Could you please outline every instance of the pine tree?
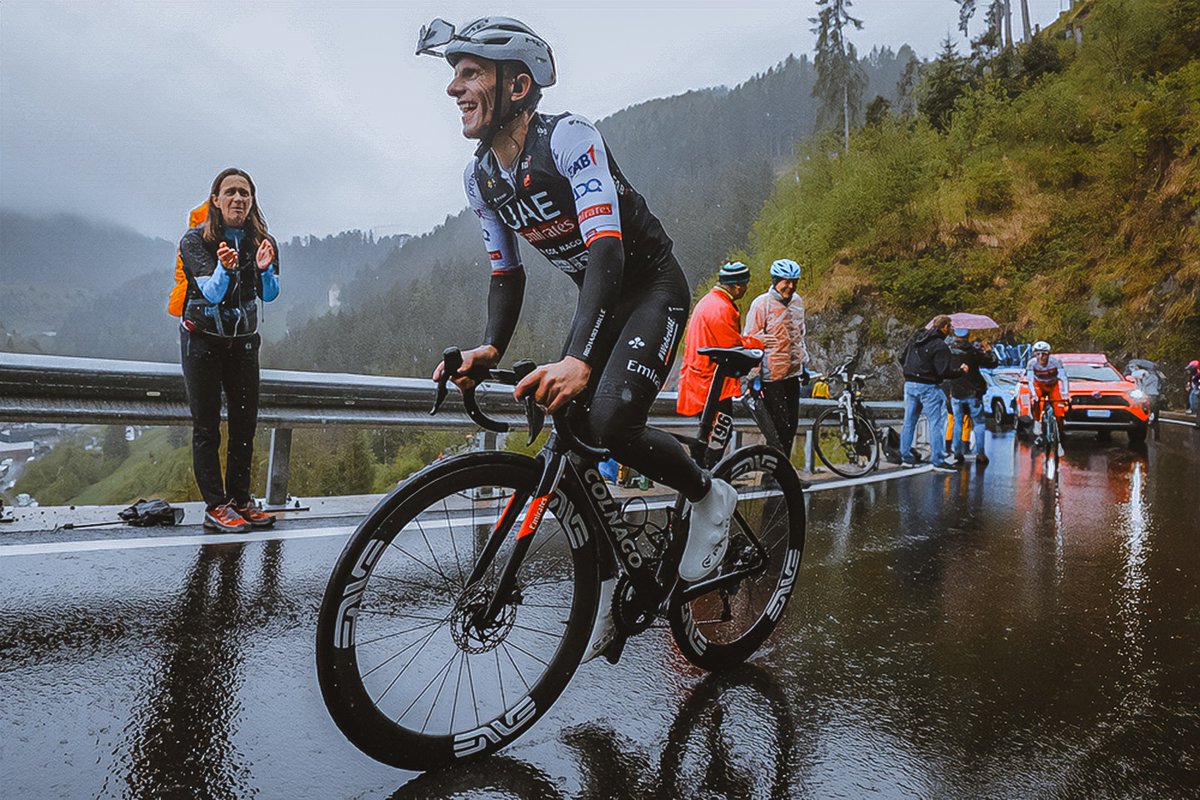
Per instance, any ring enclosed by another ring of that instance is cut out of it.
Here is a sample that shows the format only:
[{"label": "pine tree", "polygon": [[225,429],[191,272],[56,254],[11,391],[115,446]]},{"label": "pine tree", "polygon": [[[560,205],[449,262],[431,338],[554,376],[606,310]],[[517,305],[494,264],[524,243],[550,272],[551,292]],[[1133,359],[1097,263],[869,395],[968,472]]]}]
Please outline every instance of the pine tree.
[{"label": "pine tree", "polygon": [[818,118],[821,125],[836,120],[842,129],[845,149],[849,149],[849,131],[852,119],[858,112],[867,78],[858,60],[856,50],[846,37],[846,27],[850,25],[857,30],[862,30],[863,21],[849,15],[852,0],[817,0],[818,16],[808,20],[816,26],[811,30],[818,36],[814,61],[817,72],[817,79],[812,94],[822,102]]},{"label": "pine tree", "polygon": [[954,42],[947,35],[937,59],[929,65],[919,88],[918,110],[938,129],[944,131],[948,128],[955,104],[960,96],[965,92],[969,85],[962,58],[958,55]]}]

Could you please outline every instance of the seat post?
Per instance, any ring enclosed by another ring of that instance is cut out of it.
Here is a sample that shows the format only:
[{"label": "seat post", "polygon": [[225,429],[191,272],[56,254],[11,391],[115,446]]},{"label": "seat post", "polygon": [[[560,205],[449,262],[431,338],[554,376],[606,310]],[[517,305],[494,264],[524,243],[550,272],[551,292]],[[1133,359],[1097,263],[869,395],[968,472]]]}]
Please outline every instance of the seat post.
[{"label": "seat post", "polygon": [[729,367],[725,364],[719,362],[710,386],[704,407],[700,417],[696,438],[697,442],[692,456],[699,463],[703,463],[703,458],[707,449],[711,432],[716,416],[720,395],[724,382],[731,374]]}]

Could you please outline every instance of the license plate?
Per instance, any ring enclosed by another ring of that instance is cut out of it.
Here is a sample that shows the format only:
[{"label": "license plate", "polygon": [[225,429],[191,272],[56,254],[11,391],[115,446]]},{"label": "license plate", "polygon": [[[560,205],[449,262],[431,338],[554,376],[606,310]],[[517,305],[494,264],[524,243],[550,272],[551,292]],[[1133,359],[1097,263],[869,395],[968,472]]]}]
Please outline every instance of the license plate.
[{"label": "license plate", "polygon": [[1111,410],[1095,409],[1088,409],[1085,415],[1089,418],[1109,418],[1111,415]]}]

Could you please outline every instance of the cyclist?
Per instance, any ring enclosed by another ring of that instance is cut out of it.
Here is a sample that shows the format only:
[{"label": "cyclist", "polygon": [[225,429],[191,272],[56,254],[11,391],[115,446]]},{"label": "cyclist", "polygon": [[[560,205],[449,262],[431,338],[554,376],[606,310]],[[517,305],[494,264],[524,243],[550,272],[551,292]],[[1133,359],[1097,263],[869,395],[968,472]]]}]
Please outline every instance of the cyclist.
[{"label": "cyclist", "polygon": [[747,314],[744,335],[761,338],[766,343],[761,378],[764,399],[785,452],[790,452],[797,428],[801,383],[808,383],[804,365],[807,360],[805,314],[803,300],[795,293],[801,270],[799,264],[791,259],[778,259],[771,264],[770,273],[772,284],[769,290],[754,299]]},{"label": "cyclist", "polygon": [[1188,399],[1189,411],[1195,415],[1200,416],[1200,360],[1192,360],[1186,367]]},{"label": "cyclist", "polygon": [[1033,358],[1027,363],[1026,378],[1031,394],[1031,411],[1036,444],[1042,444],[1042,433],[1041,420],[1043,400],[1051,400],[1057,418],[1061,435],[1064,430],[1063,425],[1066,401],[1069,396],[1069,385],[1066,370],[1060,359],[1051,355],[1051,345],[1042,339],[1033,345]]},{"label": "cyclist", "polygon": [[[689,501],[690,531],[678,573],[687,581],[698,581],[712,572],[723,557],[729,541],[729,523],[738,498],[734,488],[697,467],[677,439],[645,425],[651,405],[668,374],[687,316],[691,293],[662,225],[620,170],[597,128],[585,117],[569,113],[550,115],[536,111],[543,90],[556,83],[555,61],[550,46],[527,25],[512,18],[494,16],[475,19],[458,32],[439,18],[422,30],[416,53],[445,57],[455,72],[446,90],[460,108],[463,136],[480,142],[463,177],[469,204],[479,220],[492,267],[483,344],[463,352],[463,369],[497,366],[512,337],[523,301],[526,278],[517,247],[517,233],[574,281],[580,292],[562,359],[539,367],[516,386],[517,398],[528,396],[552,413],[587,391],[590,403],[583,421],[591,439],[646,476],[682,492]],[[585,660],[604,651],[612,640],[611,597],[614,580],[602,587],[600,611]],[[461,389],[471,384],[469,377],[454,378]]]}]

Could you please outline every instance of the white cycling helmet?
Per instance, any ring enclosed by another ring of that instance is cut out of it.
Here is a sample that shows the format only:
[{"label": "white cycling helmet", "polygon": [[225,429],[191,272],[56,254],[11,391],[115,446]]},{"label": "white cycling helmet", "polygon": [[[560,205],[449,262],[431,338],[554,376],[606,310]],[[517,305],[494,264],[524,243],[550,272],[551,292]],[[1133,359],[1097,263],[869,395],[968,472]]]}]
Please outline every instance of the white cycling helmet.
[{"label": "white cycling helmet", "polygon": [[1047,353],[1051,352],[1051,347],[1049,343],[1044,340],[1039,340],[1033,345],[1032,352],[1037,353],[1045,352]]},{"label": "white cycling helmet", "polygon": [[793,260],[789,259],[779,259],[774,261],[770,268],[770,275],[776,280],[786,279],[797,280],[800,278],[801,268],[799,264]]},{"label": "white cycling helmet", "polygon": [[553,56],[550,46],[528,26],[518,20],[508,17],[490,16],[477,19],[467,24],[447,45],[442,55],[452,66],[461,55],[473,55],[496,62],[513,61],[521,63],[528,69],[534,83],[543,89],[556,83],[556,70]]},{"label": "white cycling helmet", "polygon": [[[438,18],[422,28],[418,40],[416,53],[443,57],[453,66],[462,55],[472,55],[494,62],[496,66],[495,97],[493,119],[481,137],[475,157],[480,157],[490,146],[494,137],[504,125],[522,112],[536,107],[541,96],[541,90],[556,83],[556,69],[553,55],[548,43],[521,21],[508,17],[491,16],[475,19],[458,32],[450,23]],[[505,96],[505,79],[515,76],[505,63],[519,63],[527,70],[535,87],[519,103],[507,103]]]}]

